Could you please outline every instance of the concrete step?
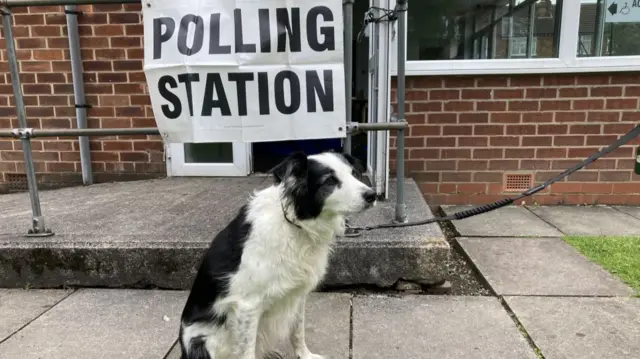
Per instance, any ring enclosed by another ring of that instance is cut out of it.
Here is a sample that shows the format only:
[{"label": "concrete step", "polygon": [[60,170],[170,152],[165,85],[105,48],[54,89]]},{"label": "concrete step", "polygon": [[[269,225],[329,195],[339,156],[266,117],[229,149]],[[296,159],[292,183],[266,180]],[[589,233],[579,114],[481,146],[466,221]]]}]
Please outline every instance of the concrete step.
[{"label": "concrete step", "polygon": [[[234,215],[255,189],[269,185],[270,179],[251,177],[247,178],[175,178],[94,185],[41,192],[40,196],[47,225],[55,232],[55,236],[42,238],[24,238],[31,216],[28,193],[0,195],[0,287],[53,288],[67,286],[188,289],[203,255],[213,237]],[[391,286],[400,279],[438,285],[446,280],[450,248],[437,224],[372,231],[355,238],[340,238],[332,257],[330,269],[325,282],[326,286],[364,285]],[[391,183],[389,200],[351,221],[354,226],[388,223],[392,220],[395,206],[395,183]],[[405,180],[409,220],[413,221],[433,217],[415,182]]]}]

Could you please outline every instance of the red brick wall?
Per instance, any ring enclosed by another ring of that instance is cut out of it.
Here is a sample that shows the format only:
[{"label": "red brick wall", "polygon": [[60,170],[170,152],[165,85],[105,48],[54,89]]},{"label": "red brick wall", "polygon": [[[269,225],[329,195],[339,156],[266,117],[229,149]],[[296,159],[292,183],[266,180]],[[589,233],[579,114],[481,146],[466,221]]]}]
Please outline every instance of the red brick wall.
[{"label": "red brick wall", "polygon": [[[155,127],[143,70],[143,27],[141,23],[140,5],[98,5],[78,7],[85,13],[78,17],[87,103],[93,106],[88,112],[88,127],[93,128],[132,127]],[[61,6],[14,8],[14,30],[29,126],[36,128],[76,128],[74,101],[65,15]],[[165,175],[162,140],[153,136],[91,137],[92,167],[98,181],[141,178]],[[33,140],[33,152],[38,179],[44,187],[81,181],[78,142],[74,138]],[[0,45],[2,49],[0,65],[0,128],[18,128],[3,35]],[[20,142],[0,138],[0,190],[8,179],[7,174],[24,173],[23,158]]]},{"label": "red brick wall", "polygon": [[[504,172],[521,171],[533,173],[537,183],[561,171],[640,123],[638,97],[640,93],[640,73],[635,73],[543,76],[409,77],[407,83],[407,119],[411,124],[407,140],[407,168],[433,204],[460,203],[485,203],[505,196],[502,184]],[[84,13],[79,18],[87,102],[94,107],[88,110],[89,127],[155,127],[143,72],[142,29],[139,5],[97,5],[79,7]],[[75,128],[75,112],[64,14],[61,7],[15,8],[15,31],[30,128]],[[626,146],[535,198],[538,203],[617,203],[640,204],[640,177],[633,174],[633,146]],[[134,179],[166,175],[161,140],[153,136],[92,137],[92,165],[98,181]],[[37,139],[33,141],[35,163],[41,187],[80,182],[80,166],[77,140],[68,139]],[[0,191],[4,189],[11,174],[24,174],[23,157],[19,141],[0,139]],[[18,128],[5,52],[0,54],[0,128]],[[4,41],[0,39],[0,48],[4,49]]]},{"label": "red brick wall", "polygon": [[[536,185],[575,164],[639,124],[640,73],[614,73],[608,74],[435,77],[408,77],[407,82],[407,120],[411,125],[406,142],[407,172],[418,181],[424,194],[435,204],[474,204],[487,203],[512,194],[504,192],[503,181],[504,173],[533,173]],[[640,142],[637,138],[632,144],[619,149],[532,199],[539,204],[640,204],[640,176],[633,174],[635,148]]]}]

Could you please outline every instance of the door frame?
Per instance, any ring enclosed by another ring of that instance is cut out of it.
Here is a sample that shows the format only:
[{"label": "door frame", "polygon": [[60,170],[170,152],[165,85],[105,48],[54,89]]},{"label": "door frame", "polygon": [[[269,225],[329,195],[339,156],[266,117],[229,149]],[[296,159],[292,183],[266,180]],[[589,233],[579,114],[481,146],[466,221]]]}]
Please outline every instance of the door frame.
[{"label": "door frame", "polygon": [[166,163],[168,176],[203,177],[241,177],[250,175],[252,167],[251,163],[252,158],[251,147],[251,143],[232,142],[233,159],[233,163],[186,163],[185,158],[184,143],[173,143],[165,145]]},{"label": "door frame", "polygon": [[[390,58],[393,52],[392,35],[392,27],[395,22],[383,21],[370,24],[369,35],[368,88],[368,123],[385,123],[390,121],[391,113],[391,65]],[[389,173],[389,158],[390,136],[389,131],[373,131],[368,133],[367,170],[370,175],[372,186],[378,195],[388,199]],[[369,5],[390,10],[393,0],[369,0]]]}]

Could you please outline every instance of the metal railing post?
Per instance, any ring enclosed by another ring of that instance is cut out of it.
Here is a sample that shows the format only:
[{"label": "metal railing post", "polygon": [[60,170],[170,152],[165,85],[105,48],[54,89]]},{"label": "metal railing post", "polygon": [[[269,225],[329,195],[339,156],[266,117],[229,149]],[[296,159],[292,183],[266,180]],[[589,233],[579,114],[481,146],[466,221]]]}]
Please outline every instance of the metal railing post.
[{"label": "metal railing post", "polygon": [[[397,0],[396,8],[398,21],[397,72],[397,93],[398,121],[405,122],[405,64],[406,58],[405,53],[406,43],[405,45],[406,29],[406,12],[408,8],[407,0]],[[405,141],[405,129],[399,129],[396,133],[396,147],[397,151],[396,162],[396,186],[397,191],[396,198],[395,218],[396,222],[403,223],[407,221],[406,207],[404,195],[405,157],[404,159]]]},{"label": "metal railing post", "polygon": [[[8,59],[9,68],[11,77],[18,122],[20,127],[26,128],[27,124],[25,108],[21,84],[19,76],[19,72],[12,26],[12,18],[10,10],[4,6],[0,11],[2,12],[2,19]],[[27,236],[49,236],[54,234],[46,228],[44,217],[42,215],[32,154],[31,142],[27,133],[20,136],[24,157],[26,174],[32,209],[32,228],[28,231]]]},{"label": "metal railing post", "polygon": [[[344,54],[345,80],[346,122],[350,124],[352,115],[352,87],[353,53],[353,8],[354,0],[343,0],[344,34]],[[351,154],[352,148],[352,135],[347,132],[344,142],[343,151],[348,154]]]},{"label": "metal railing post", "polygon": [[[77,127],[80,129],[87,128],[87,108],[84,89],[83,69],[79,44],[78,22],[77,19],[78,13],[75,5],[67,5],[65,8],[66,19],[68,34],[73,87],[74,92]],[[80,153],[82,177],[84,185],[91,185],[93,181],[89,140],[88,136],[79,136],[79,149]]]}]

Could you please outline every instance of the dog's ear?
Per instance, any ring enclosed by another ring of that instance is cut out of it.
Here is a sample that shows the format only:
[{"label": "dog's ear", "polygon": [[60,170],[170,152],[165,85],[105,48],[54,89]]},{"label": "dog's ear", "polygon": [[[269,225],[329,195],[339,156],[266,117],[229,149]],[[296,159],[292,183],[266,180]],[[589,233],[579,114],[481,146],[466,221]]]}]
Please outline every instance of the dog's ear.
[{"label": "dog's ear", "polygon": [[292,154],[275,167],[273,168],[271,172],[274,176],[277,184],[283,182],[286,178],[291,177],[298,179],[302,178],[306,178],[308,170],[308,160],[306,154],[299,151]]},{"label": "dog's ear", "polygon": [[342,155],[345,159],[356,171],[359,175],[363,175],[366,171],[366,168],[365,168],[363,163],[357,158],[351,155],[346,153],[342,153]]}]

